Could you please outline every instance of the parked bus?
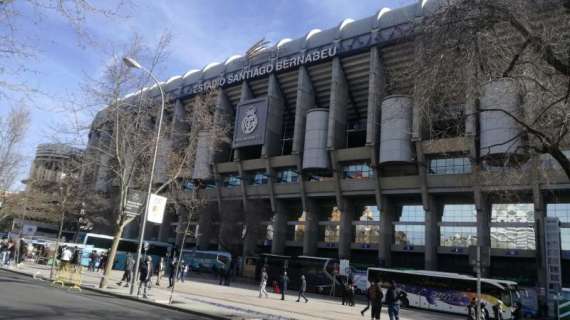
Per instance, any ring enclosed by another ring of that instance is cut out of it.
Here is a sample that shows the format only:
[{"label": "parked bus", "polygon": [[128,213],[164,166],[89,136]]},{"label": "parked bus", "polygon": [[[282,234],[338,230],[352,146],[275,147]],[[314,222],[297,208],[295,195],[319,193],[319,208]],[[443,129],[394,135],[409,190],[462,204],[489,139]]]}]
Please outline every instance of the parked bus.
[{"label": "parked bus", "polygon": [[[138,248],[138,240],[134,239],[123,239],[120,240],[117,250],[115,261],[113,268],[116,269],[122,270],[126,261],[127,254],[130,253],[134,256],[137,252]],[[90,233],[86,233],[82,241],[83,245],[92,245],[94,250],[98,252],[108,251],[111,248],[113,240],[112,236]],[[172,251],[173,246],[169,243],[154,241],[145,241],[149,243],[149,248],[146,254],[153,257],[153,263],[156,265],[161,257],[169,256]],[[142,254],[145,254],[143,250]]]},{"label": "parked bus", "polygon": [[269,274],[268,283],[275,281],[279,283],[282,272],[286,269],[288,274],[289,280],[288,288],[292,290],[297,290],[300,284],[300,276],[305,275],[307,282],[307,292],[326,294],[330,294],[334,283],[336,295],[340,294],[341,282],[333,276],[335,268],[338,264],[338,259],[329,258],[304,256],[293,257],[281,255],[267,254],[261,254],[258,262],[258,266],[256,272],[256,278],[258,282],[261,274],[261,270],[264,266]]},{"label": "parked bus", "polygon": [[223,251],[214,251],[192,250],[183,250],[182,256],[184,261],[193,271],[208,272],[217,272],[221,268],[226,269],[230,267],[232,258],[230,253]]},{"label": "parked bus", "polygon": [[[428,271],[409,271],[378,268],[368,268],[368,281],[380,281],[383,288],[386,288],[389,281],[396,281],[400,288],[407,293],[410,307],[467,315],[467,307],[471,300],[476,297],[476,291],[477,285],[475,277],[452,273]],[[482,299],[490,315],[493,315],[493,306],[500,302],[503,319],[511,319],[515,303],[520,301],[517,289],[517,283],[505,280],[481,279],[481,286]]]}]

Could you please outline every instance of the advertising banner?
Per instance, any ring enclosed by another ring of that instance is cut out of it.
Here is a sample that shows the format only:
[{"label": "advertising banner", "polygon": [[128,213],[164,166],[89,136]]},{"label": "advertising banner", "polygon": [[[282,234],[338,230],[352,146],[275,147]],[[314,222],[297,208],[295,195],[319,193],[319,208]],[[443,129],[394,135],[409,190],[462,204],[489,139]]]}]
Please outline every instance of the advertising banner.
[{"label": "advertising banner", "polygon": [[153,193],[150,198],[149,207],[148,217],[147,221],[160,224],[162,223],[167,202],[167,198],[165,197],[159,196]]}]

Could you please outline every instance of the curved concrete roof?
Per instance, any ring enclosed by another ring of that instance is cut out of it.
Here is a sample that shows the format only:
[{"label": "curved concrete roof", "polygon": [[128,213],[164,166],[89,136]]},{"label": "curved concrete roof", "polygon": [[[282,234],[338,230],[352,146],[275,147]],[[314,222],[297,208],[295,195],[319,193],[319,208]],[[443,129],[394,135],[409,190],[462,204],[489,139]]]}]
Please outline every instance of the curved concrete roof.
[{"label": "curved concrete roof", "polygon": [[345,19],[335,27],[323,30],[317,29],[310,30],[304,37],[294,39],[284,38],[272,47],[266,49],[250,61],[239,55],[230,56],[224,63],[210,63],[201,70],[196,69],[190,70],[183,75],[171,77],[166,83],[167,92],[196,83],[200,81],[216,77],[222,74],[239,70],[247,63],[253,65],[265,62],[272,57],[278,56],[283,57],[323,46],[344,39],[348,39],[368,33],[375,29],[381,30],[411,22],[418,16],[428,15],[445,4],[448,0],[417,0],[417,3],[395,9],[383,8],[373,15],[359,20]]}]

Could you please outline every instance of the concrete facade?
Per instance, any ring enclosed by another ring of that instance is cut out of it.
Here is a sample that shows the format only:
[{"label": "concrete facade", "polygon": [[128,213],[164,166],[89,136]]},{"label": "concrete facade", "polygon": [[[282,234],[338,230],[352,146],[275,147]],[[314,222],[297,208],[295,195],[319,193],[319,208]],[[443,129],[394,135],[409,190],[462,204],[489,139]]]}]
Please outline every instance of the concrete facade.
[{"label": "concrete facade", "polygon": [[[211,166],[214,189],[206,190],[211,204],[200,213],[198,240],[188,239],[202,249],[221,249],[248,256],[264,253],[348,258],[355,264],[473,273],[468,261],[468,246],[476,244],[491,248],[492,266],[484,271],[485,276],[515,279],[526,285],[544,287],[544,256],[541,248],[544,218],[548,213],[548,204],[569,204],[570,183],[560,170],[552,169],[549,181],[541,180],[542,175],[523,175],[507,185],[488,177],[488,172],[477,163],[479,138],[473,117],[456,120],[465,122],[465,133],[436,140],[426,140],[421,133],[425,123],[413,100],[413,78],[409,74],[414,62],[415,42],[411,21],[424,15],[420,4],[394,10],[316,33],[311,31],[305,38],[280,43],[252,61],[241,58],[229,60],[214,73],[209,69],[166,83],[165,88],[172,100],[184,101],[199,93],[199,86],[244,68],[251,71],[256,66],[328,48],[334,48],[334,56],[217,87],[219,96],[217,112],[230,115],[216,125],[233,126],[233,112],[237,104],[256,98],[268,97],[269,109],[282,115],[268,117],[270,127],[265,144],[239,149],[221,148]],[[398,139],[406,137],[405,160],[380,162],[382,158],[402,160],[398,154],[382,154],[383,102],[395,96],[405,97],[412,105],[410,124],[399,132]],[[323,170],[303,170],[308,111],[314,108],[328,109],[326,155],[330,168]],[[473,101],[464,101],[463,110],[468,114],[474,107]],[[563,265],[569,265],[570,254],[563,247]],[[542,160],[535,157],[534,168],[540,167]],[[570,274],[565,274],[562,281],[570,283]],[[516,221],[502,216],[523,216]],[[570,228],[570,221],[563,221],[562,228]],[[514,274],[512,264],[521,266]],[[519,175],[512,169],[511,176]]]}]

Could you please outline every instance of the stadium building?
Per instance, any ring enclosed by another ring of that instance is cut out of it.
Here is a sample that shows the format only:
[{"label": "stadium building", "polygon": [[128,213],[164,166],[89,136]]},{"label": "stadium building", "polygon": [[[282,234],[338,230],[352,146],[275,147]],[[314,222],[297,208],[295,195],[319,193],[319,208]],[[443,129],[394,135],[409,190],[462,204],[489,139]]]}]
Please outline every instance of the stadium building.
[{"label": "stadium building", "polygon": [[[561,252],[557,261],[564,286],[570,286],[570,183],[551,159],[535,156],[533,164],[518,180],[504,185],[480,178],[474,162],[480,152],[505,153],[502,147],[484,148],[485,141],[495,141],[521,129],[503,116],[484,123],[476,131],[475,117],[465,117],[469,105],[458,106],[457,116],[439,120],[438,124],[460,128],[440,137],[422,136],[423,123],[414,105],[414,66],[417,47],[415,24],[425,15],[436,9],[439,1],[420,1],[416,4],[392,10],[383,9],[372,16],[359,20],[346,19],[331,29],[310,31],[300,39],[283,39],[251,60],[238,56],[169,79],[161,84],[174,107],[168,110],[169,127],[187,112],[185,107],[195,96],[211,89],[217,89],[216,113],[232,120],[219,125],[232,127],[232,144],[215,152],[205,147],[208,131],[201,132],[196,165],[191,178],[211,181],[216,187],[208,189],[209,205],[200,212],[196,239],[187,239],[202,249],[235,248],[244,257],[264,253],[334,257],[348,259],[354,264],[435,270],[472,274],[467,247],[478,243],[490,250],[490,267],[484,269],[485,276],[512,279],[529,286],[545,287],[547,282],[545,234],[561,235]],[[481,103],[513,110],[520,107],[517,89],[510,78],[492,80],[483,85]],[[149,238],[164,241],[175,241],[177,227],[182,221],[172,209],[162,225],[150,229]],[[536,170],[551,170],[551,179],[543,182]],[[103,188],[105,172],[101,169],[96,180],[99,188]],[[562,224],[548,225],[546,217],[557,217]],[[156,87],[144,92],[152,96],[160,95]],[[508,190],[514,197],[495,196]]]}]

